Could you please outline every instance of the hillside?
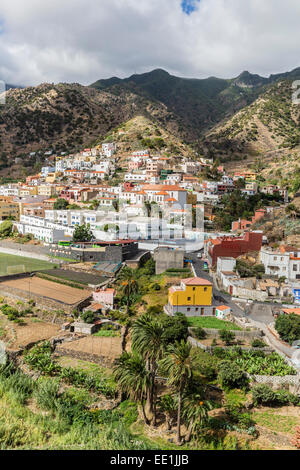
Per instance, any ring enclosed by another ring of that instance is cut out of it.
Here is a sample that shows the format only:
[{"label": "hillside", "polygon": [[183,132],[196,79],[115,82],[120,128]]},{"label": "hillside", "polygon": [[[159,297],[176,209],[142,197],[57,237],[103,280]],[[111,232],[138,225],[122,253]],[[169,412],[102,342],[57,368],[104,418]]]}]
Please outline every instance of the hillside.
[{"label": "hillside", "polygon": [[[300,139],[299,123],[300,119],[300,107],[292,104],[292,80],[287,79],[268,86],[265,90],[253,103],[236,113],[233,117],[217,126],[205,136],[202,142],[204,152],[212,153],[224,162],[229,162],[230,167],[248,167],[249,161],[263,160],[264,163],[291,157],[291,149],[296,156],[297,162]],[[241,165],[237,165],[236,161],[241,161]],[[243,165],[242,160],[247,160]]]},{"label": "hillside", "polygon": [[12,157],[24,155],[29,152],[41,149],[47,150],[51,148],[55,151],[72,151],[79,150],[84,146],[90,145],[97,140],[102,138],[112,129],[138,115],[142,115],[156,122],[162,127],[175,134],[178,132],[176,122],[165,106],[157,102],[152,102],[129,91],[120,91],[117,95],[107,91],[99,92],[91,88],[75,84],[61,84],[55,85],[43,84],[37,87],[31,87],[24,89],[10,89],[6,94],[6,104],[0,108],[0,169],[4,170],[12,164]]},{"label": "hillside", "polygon": [[116,142],[118,145],[118,156],[125,157],[135,151],[149,149],[154,153],[159,152],[166,156],[182,156],[196,158],[196,155],[193,149],[176,136],[176,127],[172,128],[170,122],[170,130],[160,125],[159,121],[151,119],[143,115],[138,115],[110,131],[105,137],[104,142]]},{"label": "hillside", "polygon": [[[257,159],[265,162],[282,161],[282,156],[289,159],[290,148],[297,153],[300,140],[298,107],[291,104],[291,81],[300,77],[300,68],[291,72],[271,76],[267,78],[246,72],[233,79],[220,79],[213,77],[205,79],[189,79],[172,76],[162,69],[124,79],[114,78],[99,81],[90,86],[82,86],[78,84],[43,84],[23,89],[11,88],[6,93],[6,104],[0,107],[0,176],[23,171],[25,167],[33,168],[36,162],[35,156],[28,160],[28,153],[36,150],[76,151],[105,139],[113,138],[122,143],[121,150],[128,151],[144,146],[176,155],[180,149],[185,156],[193,148],[194,152],[216,158],[218,157],[232,169],[257,163]],[[138,117],[145,118],[134,132],[120,136],[115,130]],[[24,156],[24,165],[12,168],[16,156]]]},{"label": "hillside", "polygon": [[187,141],[192,142],[197,139],[207,130],[223,119],[250,103],[256,98],[257,94],[256,86],[244,86],[243,76],[239,79],[228,80],[212,77],[205,79],[189,79],[172,76],[168,72],[159,69],[151,72],[139,75],[134,75],[126,79],[122,80],[115,77],[107,80],[100,80],[90,86],[96,89],[101,90],[109,90],[114,93],[118,93],[122,90],[129,90],[139,96],[163,103],[176,117],[180,133]]}]

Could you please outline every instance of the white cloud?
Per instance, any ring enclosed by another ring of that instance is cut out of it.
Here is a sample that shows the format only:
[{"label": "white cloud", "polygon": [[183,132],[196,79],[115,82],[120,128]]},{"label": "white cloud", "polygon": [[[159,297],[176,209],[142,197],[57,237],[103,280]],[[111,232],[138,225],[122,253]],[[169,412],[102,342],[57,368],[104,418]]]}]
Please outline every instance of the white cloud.
[{"label": "white cloud", "polygon": [[25,84],[37,84],[41,82],[76,81],[87,84],[98,79],[116,75],[122,77],[160,67],[182,76],[206,77],[212,75],[223,77],[237,76],[244,69],[265,75],[288,70],[300,65],[299,53],[300,33],[298,22],[300,11],[300,2],[296,0],[246,0],[201,0],[196,11],[188,16],[181,11],[181,0],[42,0],[0,0],[0,20],[3,30],[0,34],[0,78],[10,83]]}]

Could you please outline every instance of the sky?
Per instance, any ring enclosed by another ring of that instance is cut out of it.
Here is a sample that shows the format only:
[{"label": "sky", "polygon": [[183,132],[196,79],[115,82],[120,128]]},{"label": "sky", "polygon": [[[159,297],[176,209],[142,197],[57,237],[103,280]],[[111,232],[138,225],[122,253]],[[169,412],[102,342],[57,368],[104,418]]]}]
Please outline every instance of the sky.
[{"label": "sky", "polygon": [[245,70],[267,76],[272,73],[284,72],[300,66],[300,0],[98,0],[0,0],[0,80],[17,85],[35,85],[45,82],[75,82],[90,84],[98,79],[116,76],[123,78],[136,73],[143,73],[156,68],[162,68],[177,76],[203,78],[214,75],[223,78],[235,77]]}]

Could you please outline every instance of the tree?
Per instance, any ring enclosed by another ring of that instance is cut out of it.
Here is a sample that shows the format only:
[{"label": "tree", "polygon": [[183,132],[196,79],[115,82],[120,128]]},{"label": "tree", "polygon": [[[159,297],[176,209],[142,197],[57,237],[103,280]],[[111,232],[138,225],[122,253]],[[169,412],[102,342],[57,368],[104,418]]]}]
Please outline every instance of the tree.
[{"label": "tree", "polygon": [[92,324],[94,321],[94,313],[91,311],[87,311],[81,314],[81,318],[84,322],[88,324]]},{"label": "tree", "polygon": [[191,379],[193,374],[193,369],[191,355],[191,345],[183,340],[181,342],[177,342],[173,345],[169,345],[166,356],[162,359],[161,364],[162,370],[168,374],[168,385],[174,388],[178,394],[177,424],[177,444],[181,445],[182,441],[181,432],[182,404],[182,400],[184,391],[187,386],[189,379]]},{"label": "tree", "polygon": [[92,241],[94,237],[92,232],[90,229],[90,224],[84,224],[80,226],[78,226],[76,227],[73,235],[73,241],[76,242],[87,242]]},{"label": "tree", "polygon": [[[126,298],[126,309],[127,317],[129,316],[131,303],[132,301],[132,296],[138,292],[139,288],[136,278],[136,274],[133,269],[128,268],[124,268],[121,274],[120,278],[122,282],[122,289],[123,293]],[[122,351],[125,352],[126,350],[126,342],[129,331],[130,326],[130,322],[127,321],[122,336]]]},{"label": "tree", "polygon": [[208,417],[208,412],[211,408],[211,403],[204,401],[203,395],[198,393],[193,393],[186,396],[183,401],[183,418],[186,420],[188,432],[185,438],[185,442],[189,442],[193,434],[195,434],[203,425],[207,421]]},{"label": "tree", "polygon": [[120,277],[122,288],[123,293],[126,297],[127,315],[129,315],[129,312],[131,300],[132,295],[137,293],[139,289],[138,283],[136,277],[136,273],[133,269],[125,267],[122,271]]},{"label": "tree", "polygon": [[133,399],[139,402],[141,406],[144,422],[149,425],[149,421],[146,415],[145,410],[144,402],[150,383],[150,375],[145,366],[144,360],[139,354],[135,353],[130,354],[125,352],[121,357],[116,360],[113,375],[123,393],[126,393]]},{"label": "tree", "polygon": [[153,418],[153,425],[156,425],[156,403],[157,395],[156,378],[158,366],[158,362],[161,358],[165,348],[164,349],[163,335],[164,329],[162,324],[158,319],[154,318],[147,314],[145,314],[137,319],[133,325],[132,330],[132,346],[143,358],[146,362],[147,368],[150,372],[151,382],[151,386],[148,392],[148,401],[149,411]]},{"label": "tree", "polygon": [[226,346],[230,346],[233,342],[235,338],[235,334],[231,331],[225,330],[221,330],[219,334],[221,340],[225,342]]},{"label": "tree", "polygon": [[282,339],[290,344],[291,344],[295,341],[300,340],[300,316],[293,314],[289,315],[281,315],[276,319],[275,326],[276,329],[281,338]]},{"label": "tree", "polygon": [[12,221],[8,220],[2,222],[0,226],[0,238],[6,238],[11,236],[12,235],[13,225]]},{"label": "tree", "polygon": [[175,341],[187,340],[188,336],[188,328],[189,326],[188,321],[185,315],[181,313],[176,313],[174,317],[171,317],[167,315],[163,315],[162,314],[160,318],[163,326],[163,334],[162,339],[166,346],[171,343],[175,344]]},{"label": "tree", "polygon": [[172,427],[173,416],[176,412],[177,408],[177,404],[172,395],[163,395],[159,400],[159,406],[160,410],[164,413],[167,425],[167,429],[170,431]]},{"label": "tree", "polygon": [[241,389],[248,388],[249,380],[245,372],[236,364],[232,362],[228,361],[221,361],[219,368],[219,373],[218,377],[221,384],[224,388],[229,389],[239,388]]},{"label": "tree", "polygon": [[53,208],[55,209],[53,210],[66,210],[69,204],[68,203],[65,199],[61,198],[58,198],[54,204]]}]

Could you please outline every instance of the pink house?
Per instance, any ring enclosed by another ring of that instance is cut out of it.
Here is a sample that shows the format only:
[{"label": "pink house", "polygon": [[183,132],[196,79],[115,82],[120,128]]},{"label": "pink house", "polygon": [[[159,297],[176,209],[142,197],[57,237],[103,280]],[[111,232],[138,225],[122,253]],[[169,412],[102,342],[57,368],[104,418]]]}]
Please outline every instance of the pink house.
[{"label": "pink house", "polygon": [[129,171],[133,171],[137,170],[143,166],[143,162],[142,159],[138,158],[139,157],[133,157],[129,163],[128,167]]},{"label": "pink house", "polygon": [[105,288],[107,289],[100,290],[93,293],[93,299],[94,301],[109,307],[109,308],[113,309],[114,303],[115,290],[112,288]]}]

